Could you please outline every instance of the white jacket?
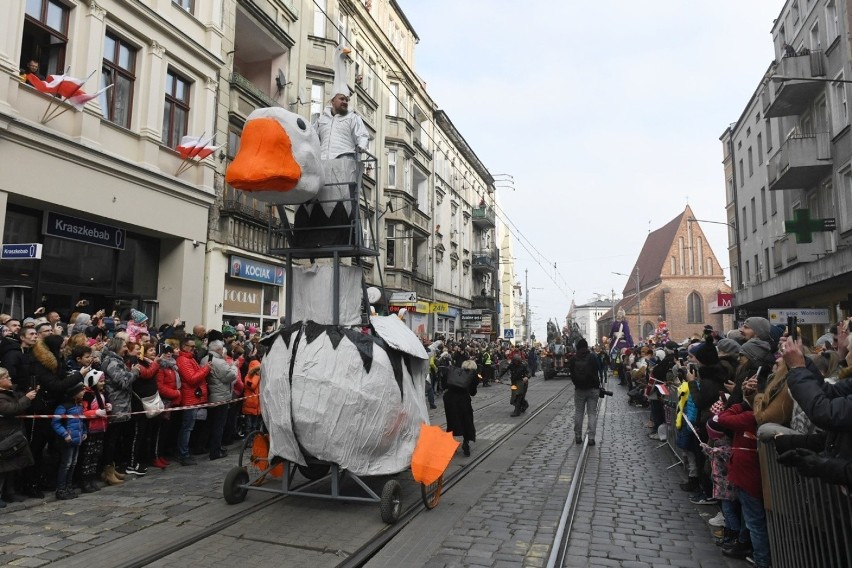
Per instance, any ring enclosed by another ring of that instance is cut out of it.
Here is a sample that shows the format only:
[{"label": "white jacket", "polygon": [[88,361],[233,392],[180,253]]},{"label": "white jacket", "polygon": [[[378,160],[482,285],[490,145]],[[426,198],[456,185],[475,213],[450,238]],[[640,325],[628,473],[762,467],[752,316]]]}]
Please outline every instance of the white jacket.
[{"label": "white jacket", "polygon": [[321,160],[327,160],[334,159],[345,154],[355,154],[358,149],[365,149],[369,140],[369,134],[360,116],[351,111],[344,115],[332,115],[330,106],[327,106],[317,119],[314,125],[320,140],[321,150]]}]

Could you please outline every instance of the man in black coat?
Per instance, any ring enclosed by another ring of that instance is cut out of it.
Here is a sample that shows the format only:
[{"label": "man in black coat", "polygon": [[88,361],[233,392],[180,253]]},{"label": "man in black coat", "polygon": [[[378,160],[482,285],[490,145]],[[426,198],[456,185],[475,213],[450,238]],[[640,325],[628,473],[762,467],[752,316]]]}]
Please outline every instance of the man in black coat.
[{"label": "man in black coat", "polygon": [[582,443],[582,428],[584,415],[588,414],[587,428],[590,446],[595,446],[597,415],[597,407],[600,391],[600,382],[598,376],[598,368],[599,362],[597,356],[590,352],[586,339],[580,339],[576,345],[576,354],[569,362],[569,368],[575,389],[574,397],[575,407],[574,427],[575,443]]},{"label": "man in black coat", "polygon": [[509,416],[517,417],[529,407],[525,396],[528,388],[529,374],[527,365],[523,361],[519,354],[515,354],[509,366],[500,373],[500,378],[509,371],[512,388],[512,395],[510,402],[515,408],[514,412]]}]

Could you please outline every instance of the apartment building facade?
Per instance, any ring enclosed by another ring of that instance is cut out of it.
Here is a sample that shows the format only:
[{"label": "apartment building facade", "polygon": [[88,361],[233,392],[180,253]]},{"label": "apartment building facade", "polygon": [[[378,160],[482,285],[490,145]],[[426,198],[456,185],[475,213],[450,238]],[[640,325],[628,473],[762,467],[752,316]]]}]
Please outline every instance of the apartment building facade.
[{"label": "apartment building facade", "polygon": [[852,262],[852,139],[848,109],[849,79],[852,75],[848,34],[849,2],[837,0],[787,0],[771,30],[776,55],[736,123],[727,128],[721,137],[726,185],[726,205],[729,227],[729,250],[737,320],[753,315],[777,317],[781,310],[813,310],[804,332],[815,337],[822,333],[824,324],[850,312],[847,285]]},{"label": "apartment building facade", "polygon": [[[23,315],[42,305],[68,314],[82,298],[96,306],[141,309],[160,322],[179,317],[191,322],[202,320],[202,300],[196,289],[204,276],[209,206],[215,199],[213,160],[194,163],[177,176],[182,160],[175,148],[183,135],[214,132],[217,79],[222,68],[223,21],[215,3],[198,3],[194,12],[187,9],[190,3],[155,0],[148,2],[53,0],[15,0],[5,3],[5,16],[0,21],[0,219],[4,244],[31,244],[32,256],[0,262],[0,295],[3,310]],[[67,102],[37,89],[20,73],[33,61],[39,76],[64,74],[86,80],[75,94],[96,92],[103,86],[114,85],[78,111]]]}]

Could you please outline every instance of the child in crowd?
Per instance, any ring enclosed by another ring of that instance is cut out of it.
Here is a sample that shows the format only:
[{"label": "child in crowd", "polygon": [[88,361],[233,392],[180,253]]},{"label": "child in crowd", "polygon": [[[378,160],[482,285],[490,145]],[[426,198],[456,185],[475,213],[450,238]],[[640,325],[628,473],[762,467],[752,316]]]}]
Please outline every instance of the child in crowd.
[{"label": "child in crowd", "polygon": [[246,434],[256,430],[260,429],[262,423],[259,399],[259,392],[261,377],[261,362],[258,360],[252,360],[249,364],[247,375],[244,382],[243,396],[247,398],[243,401],[242,410],[246,423],[245,430]]},{"label": "child in crowd", "polygon": [[91,493],[100,489],[96,482],[99,475],[99,462],[103,452],[105,431],[108,423],[107,414],[112,407],[106,399],[105,386],[105,377],[103,372],[93,369],[86,374],[83,381],[84,389],[82,400],[83,413],[88,419],[88,427],[87,436],[80,449],[79,470],[83,493]]},{"label": "child in crowd", "polygon": [[86,440],[86,425],[84,420],[74,416],[80,416],[84,412],[82,404],[85,388],[84,383],[78,383],[65,393],[64,401],[56,407],[54,414],[61,416],[52,419],[52,428],[60,438],[61,456],[56,485],[56,498],[60,500],[74,499],[78,496],[71,486],[72,474],[76,465],[81,444]]},{"label": "child in crowd", "polygon": [[[744,542],[748,542],[748,532],[741,522],[740,509],[739,504],[736,500],[736,493],[735,489],[728,480],[728,462],[733,451],[730,434],[719,427],[714,417],[707,422],[706,429],[708,436],[708,444],[702,443],[701,448],[708,457],[711,467],[713,486],[712,496],[719,500],[725,523],[725,527],[721,536],[716,543],[724,549],[732,547],[736,544],[738,537]],[[713,407],[713,411],[716,415],[724,409],[723,403],[719,402]]]}]

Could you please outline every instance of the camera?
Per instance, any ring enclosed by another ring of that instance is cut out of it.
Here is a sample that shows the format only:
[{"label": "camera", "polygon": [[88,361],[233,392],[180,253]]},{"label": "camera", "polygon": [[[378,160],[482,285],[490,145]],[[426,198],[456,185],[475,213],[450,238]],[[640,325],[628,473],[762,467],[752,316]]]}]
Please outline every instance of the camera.
[{"label": "camera", "polygon": [[613,391],[608,391],[602,387],[600,388],[599,389],[599,398],[603,398],[606,396],[613,396]]},{"label": "camera", "polygon": [[789,337],[791,337],[795,342],[798,338],[798,328],[797,330],[798,325],[797,316],[788,316],[787,320],[788,320],[787,328]]}]

